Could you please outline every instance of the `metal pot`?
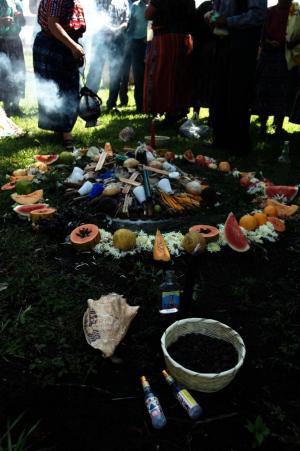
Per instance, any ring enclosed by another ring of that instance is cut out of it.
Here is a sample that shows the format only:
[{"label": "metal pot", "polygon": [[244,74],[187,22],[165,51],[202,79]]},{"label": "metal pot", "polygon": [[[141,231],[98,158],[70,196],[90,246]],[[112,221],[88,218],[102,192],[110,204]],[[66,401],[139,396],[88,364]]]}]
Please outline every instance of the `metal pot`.
[{"label": "metal pot", "polygon": [[78,114],[86,123],[85,127],[93,127],[97,125],[97,120],[101,113],[101,107],[102,101],[99,96],[87,87],[85,86],[81,88],[80,93],[79,110]]}]

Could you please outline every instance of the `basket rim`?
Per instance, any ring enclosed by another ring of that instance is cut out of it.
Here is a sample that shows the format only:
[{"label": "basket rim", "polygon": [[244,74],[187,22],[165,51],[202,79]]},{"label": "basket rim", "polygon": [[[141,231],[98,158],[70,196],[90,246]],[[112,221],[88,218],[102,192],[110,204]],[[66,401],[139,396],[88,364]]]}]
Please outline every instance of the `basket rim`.
[{"label": "basket rim", "polygon": [[[229,326],[224,323],[220,322],[216,320],[203,318],[189,318],[185,319],[179,320],[173,323],[166,329],[161,338],[161,345],[163,352],[164,356],[168,358],[171,364],[176,368],[180,370],[184,370],[188,375],[192,376],[205,377],[211,379],[215,379],[234,374],[238,373],[237,372],[243,364],[246,353],[246,350],[244,342],[240,335],[233,329]],[[180,364],[171,357],[167,350],[165,343],[165,339],[168,333],[179,325],[184,324],[190,322],[198,322],[200,321],[205,322],[208,324],[218,324],[222,326],[226,329],[230,331],[237,339],[241,346],[241,354],[239,357],[238,363],[233,367],[228,370],[217,373],[204,373],[196,372],[187,368]]]}]

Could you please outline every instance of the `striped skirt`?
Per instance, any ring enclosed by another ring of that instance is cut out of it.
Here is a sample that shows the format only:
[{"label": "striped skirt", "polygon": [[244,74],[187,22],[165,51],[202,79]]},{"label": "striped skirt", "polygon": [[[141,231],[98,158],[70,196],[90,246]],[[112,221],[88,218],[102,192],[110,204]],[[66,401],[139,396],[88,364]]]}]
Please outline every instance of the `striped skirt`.
[{"label": "striped skirt", "polygon": [[0,100],[4,101],[4,103],[18,103],[21,98],[24,98],[25,92],[25,63],[22,43],[20,37],[16,35],[16,37],[0,38]]},{"label": "striped skirt", "polygon": [[148,44],[146,59],[145,75],[144,82],[144,101],[143,108],[145,113],[157,113],[161,114],[166,113],[177,113],[183,111],[191,105],[191,92],[192,84],[190,78],[191,58],[190,49],[188,42],[188,35],[173,33],[166,33],[153,36],[153,40]]},{"label": "striped skirt", "polygon": [[78,116],[79,96],[79,72],[78,63],[73,56],[71,52],[64,44],[40,31],[36,36],[33,47],[33,63],[37,86],[38,108],[38,124],[39,128],[59,132],[70,132],[74,125]]}]

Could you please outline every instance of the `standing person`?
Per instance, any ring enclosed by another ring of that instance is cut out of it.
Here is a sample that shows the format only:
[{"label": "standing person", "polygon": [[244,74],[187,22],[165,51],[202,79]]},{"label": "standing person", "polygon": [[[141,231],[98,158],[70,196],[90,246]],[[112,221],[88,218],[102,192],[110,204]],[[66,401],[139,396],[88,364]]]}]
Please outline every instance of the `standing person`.
[{"label": "standing person", "polygon": [[192,39],[190,34],[195,12],[195,4],[194,0],[151,0],[146,10],[145,14],[146,20],[152,20],[153,38],[147,50],[145,74],[144,87],[144,111],[147,113],[158,114],[162,114],[166,113],[166,121],[171,123],[175,122],[186,115],[188,108],[191,104],[191,90],[190,69],[192,45]]},{"label": "standing person", "polygon": [[25,63],[22,43],[19,36],[21,29],[25,24],[25,20],[23,14],[21,5],[18,0],[0,0],[0,98],[3,102],[4,109],[7,116],[16,115],[22,115],[19,105],[20,99],[25,97]]},{"label": "standing person", "polygon": [[130,54],[132,65],[135,88],[134,89],[134,94],[136,106],[136,111],[140,114],[143,110],[143,87],[144,81],[145,59],[147,32],[147,21],[145,18],[146,3],[148,3],[148,0],[138,0],[133,3],[130,14],[127,33],[130,41]]},{"label": "standing person", "polygon": [[208,108],[210,107],[211,99],[211,83],[215,44],[215,38],[210,27],[203,18],[208,11],[212,10],[213,4],[212,0],[206,0],[197,7],[193,29],[193,54],[192,52],[193,68],[192,72],[194,85],[193,87],[192,104],[194,111],[198,117],[201,107]]},{"label": "standing person", "polygon": [[84,51],[78,41],[82,36],[86,29],[84,14],[80,0],[41,0],[38,11],[38,21],[42,30],[36,35],[33,46],[33,64],[37,81],[38,109],[39,117],[38,124],[41,129],[62,133],[64,147],[68,150],[72,150],[74,146],[72,135],[72,131],[78,116],[79,94],[79,68],[83,63]]},{"label": "standing person", "polygon": [[[216,14],[209,13],[208,19],[216,35],[216,51],[212,86],[211,117],[215,146],[229,149],[236,155],[246,154],[251,149],[250,134],[250,108],[253,97],[253,88],[258,47],[263,23],[265,19],[267,7],[267,0],[215,0],[214,7],[219,18],[215,19]],[[225,30],[220,37],[220,30]]]},{"label": "standing person", "polygon": [[[274,122],[276,134],[281,134],[283,131],[283,125],[284,117],[289,115],[298,85],[298,69],[295,63],[288,66],[287,55],[287,45],[292,48],[292,42],[287,43],[286,38],[286,33],[290,8],[292,3],[292,0],[279,0],[277,5],[268,8],[266,21],[261,43],[261,49],[257,69],[257,73],[256,92],[254,104],[255,113],[259,114],[261,123],[261,132],[263,136],[266,132],[266,127],[268,116],[274,116]],[[300,33],[300,27],[297,32]]]},{"label": "standing person", "polygon": [[128,0],[96,0],[97,9],[100,25],[93,37],[92,48],[92,54],[87,81],[87,85],[96,93],[99,89],[105,62],[108,61],[109,75],[109,97],[107,103],[108,110],[115,110],[118,97],[120,95],[121,106],[125,106],[128,101],[127,90],[128,92],[128,83],[130,64],[128,57],[126,33],[127,25],[129,14],[129,5]]}]

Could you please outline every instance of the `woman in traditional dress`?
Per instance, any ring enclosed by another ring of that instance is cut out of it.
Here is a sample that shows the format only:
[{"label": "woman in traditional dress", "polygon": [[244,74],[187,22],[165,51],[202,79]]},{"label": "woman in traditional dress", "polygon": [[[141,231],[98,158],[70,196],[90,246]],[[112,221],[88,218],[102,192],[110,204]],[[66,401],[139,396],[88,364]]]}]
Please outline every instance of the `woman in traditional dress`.
[{"label": "woman in traditional dress", "polygon": [[25,22],[21,6],[18,0],[0,0],[0,101],[1,99],[7,116],[22,114],[19,105],[20,99],[24,97],[25,91],[25,66],[22,42],[19,36],[21,29]]},{"label": "woman in traditional dress", "polygon": [[78,116],[79,94],[79,68],[83,63],[84,51],[78,41],[86,30],[86,26],[83,9],[79,0],[41,0],[38,11],[38,22],[42,29],[36,36],[33,47],[33,59],[34,69],[37,80],[37,86],[39,117],[38,126],[43,129],[61,133],[63,138],[63,143],[66,149],[72,150],[74,145],[71,133]]},{"label": "woman in traditional dress", "polygon": [[191,90],[192,86],[190,68],[191,62],[192,40],[190,33],[191,32],[195,11],[195,4],[194,0],[151,0],[146,10],[145,14],[146,20],[152,20],[153,38],[148,47],[147,52],[144,85],[144,111],[148,113],[157,114],[162,114],[166,113],[166,119],[171,122],[178,120],[186,114],[191,104]]},{"label": "woman in traditional dress", "polygon": [[283,122],[285,117],[290,115],[292,105],[295,98],[299,78],[298,71],[296,64],[292,65],[288,63],[286,33],[290,9],[292,4],[291,0],[279,0],[277,5],[268,8],[266,21],[264,29],[257,69],[256,80],[256,89],[253,113],[258,114],[261,122],[261,134],[265,136],[268,116],[274,116],[274,124],[277,135],[283,133]]}]

